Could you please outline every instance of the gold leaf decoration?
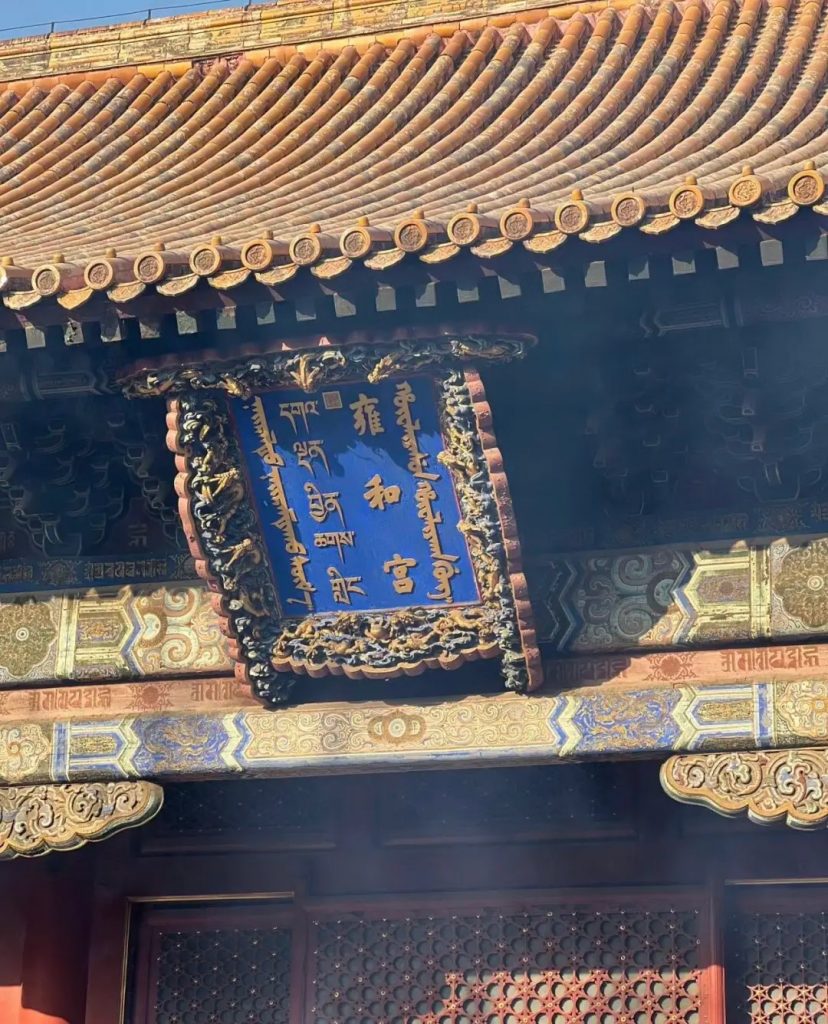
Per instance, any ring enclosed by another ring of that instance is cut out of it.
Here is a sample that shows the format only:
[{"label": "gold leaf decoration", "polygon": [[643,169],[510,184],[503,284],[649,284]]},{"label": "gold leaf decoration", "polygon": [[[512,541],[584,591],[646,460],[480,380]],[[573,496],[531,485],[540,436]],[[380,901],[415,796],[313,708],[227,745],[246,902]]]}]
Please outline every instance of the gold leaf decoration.
[{"label": "gold leaf decoration", "polygon": [[28,786],[0,788],[0,859],[39,856],[50,852],[71,850],[150,821],[159,811],[163,802],[163,791],[160,786],[146,781],[117,781],[119,782]]},{"label": "gold leaf decoration", "polygon": [[791,827],[803,829],[823,827],[828,823],[828,748],[801,748],[799,749],[678,755],[667,760],[661,768],[661,783],[667,794],[682,802],[702,805],[727,816],[746,814],[754,823],[769,824],[783,822]]}]

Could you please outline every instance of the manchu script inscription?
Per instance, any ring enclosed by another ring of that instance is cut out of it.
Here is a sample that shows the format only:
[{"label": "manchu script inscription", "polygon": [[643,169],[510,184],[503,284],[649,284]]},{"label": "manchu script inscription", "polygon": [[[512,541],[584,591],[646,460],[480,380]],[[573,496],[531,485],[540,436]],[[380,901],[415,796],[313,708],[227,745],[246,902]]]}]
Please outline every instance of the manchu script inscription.
[{"label": "manchu script inscription", "polygon": [[443,448],[434,384],[424,377],[375,384],[357,383],[326,387],[317,392],[276,391],[230,401],[285,618],[346,611],[382,611],[412,607],[478,603],[479,596],[466,541],[459,527],[460,513],[450,473],[437,458]]}]

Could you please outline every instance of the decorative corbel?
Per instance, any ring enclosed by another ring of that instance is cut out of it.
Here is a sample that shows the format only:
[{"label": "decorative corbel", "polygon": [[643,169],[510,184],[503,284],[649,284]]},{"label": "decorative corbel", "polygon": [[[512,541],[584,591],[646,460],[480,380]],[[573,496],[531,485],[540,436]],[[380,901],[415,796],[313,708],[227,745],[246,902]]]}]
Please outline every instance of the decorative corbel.
[{"label": "decorative corbel", "polygon": [[754,751],[734,751],[722,753],[677,755],[668,759],[661,767],[661,783],[668,795],[681,802],[705,806],[725,816],[747,815],[756,824],[784,823],[793,828],[810,829],[828,826],[828,748],[814,747],[784,750]]},{"label": "decorative corbel", "polygon": [[163,802],[163,790],[159,785],[145,781],[119,781],[110,783],[93,782],[76,784],[0,787],[0,859],[38,856],[54,851],[74,850],[90,842],[103,840],[120,831],[147,823],[159,812]]}]

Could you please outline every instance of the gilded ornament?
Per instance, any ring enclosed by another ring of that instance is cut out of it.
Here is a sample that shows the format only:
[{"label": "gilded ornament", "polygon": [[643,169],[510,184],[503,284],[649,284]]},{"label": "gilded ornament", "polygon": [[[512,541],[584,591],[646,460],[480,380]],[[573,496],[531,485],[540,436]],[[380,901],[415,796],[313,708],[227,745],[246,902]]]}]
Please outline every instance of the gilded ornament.
[{"label": "gilded ornament", "polygon": [[802,829],[824,827],[828,822],[828,748],[802,748],[788,750],[750,751],[709,754],[690,754],[671,757],[661,766],[661,784],[669,795],[682,802],[702,805],[728,816],[744,813],[757,824],[785,823],[791,827]]},{"label": "gilded ornament", "polygon": [[37,772],[49,758],[51,753],[50,741],[43,727],[31,722],[22,722],[0,727],[0,778],[13,784]]},{"label": "gilded ornament", "polygon": [[54,851],[65,851],[75,849],[93,841],[100,841],[120,831],[146,823],[157,814],[163,804],[163,791],[160,786],[144,781],[120,781],[105,783],[88,783],[0,788],[0,859],[38,856]]},{"label": "gilded ornament", "polygon": [[774,582],[774,589],[787,613],[812,630],[828,624],[828,539],[820,539],[790,551],[785,557]]},{"label": "gilded ornament", "polygon": [[25,602],[18,601],[0,605],[0,667],[7,669],[11,676],[19,679],[23,678],[46,659],[57,636],[57,627],[53,621],[50,606],[47,601],[30,600]]}]

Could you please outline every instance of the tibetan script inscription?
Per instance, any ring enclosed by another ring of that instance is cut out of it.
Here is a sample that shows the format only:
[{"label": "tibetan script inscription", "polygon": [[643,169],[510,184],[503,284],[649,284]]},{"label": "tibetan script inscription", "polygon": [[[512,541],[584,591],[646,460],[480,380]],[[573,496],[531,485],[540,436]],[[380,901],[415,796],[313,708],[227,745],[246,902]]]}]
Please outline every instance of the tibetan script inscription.
[{"label": "tibetan script inscription", "polygon": [[264,539],[285,618],[345,611],[389,611],[403,608],[477,604],[480,599],[467,544],[460,527],[460,510],[450,473],[439,459],[443,448],[434,383],[426,378],[416,377],[377,384],[341,384],[310,394],[298,391],[274,391],[231,402]]}]

